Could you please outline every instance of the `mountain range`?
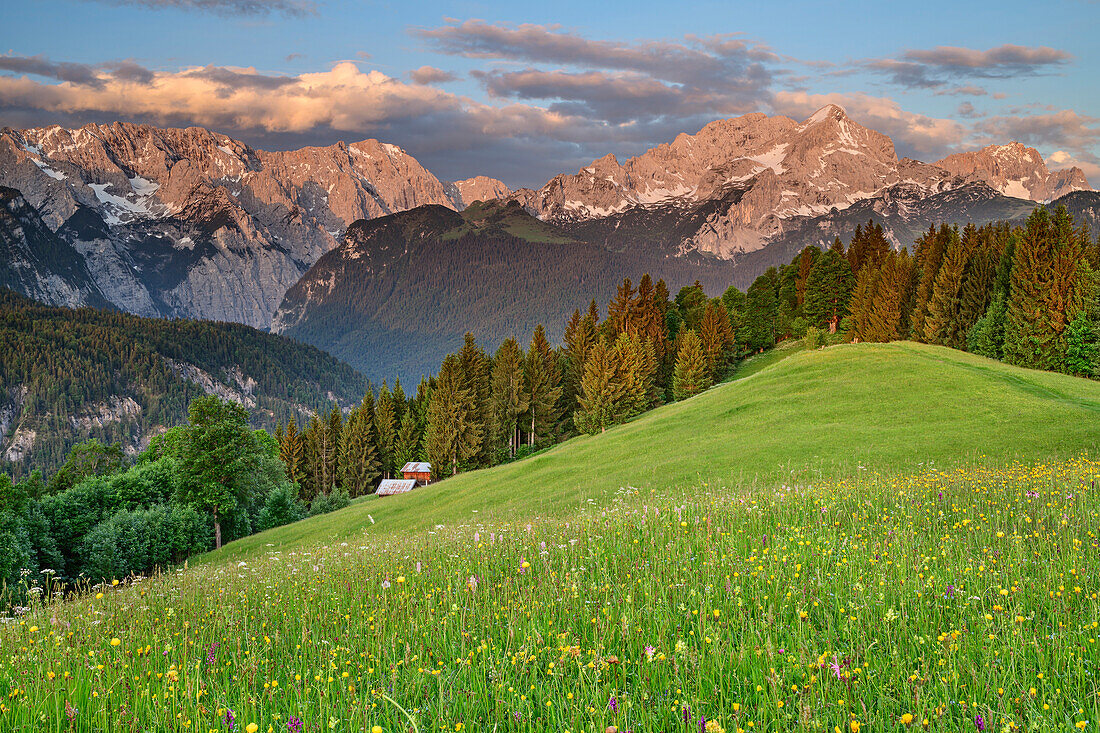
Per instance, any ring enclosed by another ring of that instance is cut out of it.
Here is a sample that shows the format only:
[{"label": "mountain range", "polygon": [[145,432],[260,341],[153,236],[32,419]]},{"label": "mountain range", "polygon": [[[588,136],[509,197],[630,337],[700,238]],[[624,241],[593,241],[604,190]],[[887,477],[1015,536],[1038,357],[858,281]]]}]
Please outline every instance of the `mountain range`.
[{"label": "mountain range", "polygon": [[621,163],[611,154],[535,189],[512,190],[484,175],[453,183],[439,180],[403,149],[375,140],[270,153],[202,128],[166,129],[123,123],[0,131],[0,245],[5,253],[0,283],[49,304],[106,306],[141,315],[234,321],[287,334],[331,351],[375,379],[396,374],[413,379],[434,368],[469,329],[491,348],[508,334],[526,338],[539,321],[557,335],[570,311],[593,297],[606,302],[617,280],[649,272],[674,288],[699,280],[712,294],[732,284],[744,288],[767,267],[788,260],[805,245],[825,245],[873,219],[900,248],[934,223],[1023,219],[1037,204],[1065,203],[1077,217],[1096,223],[1100,200],[1078,168],[1050,171],[1037,151],[1015,142],[926,163],[898,157],[890,137],[856,123],[839,107],[830,104],[803,121],[755,113],[715,122]]}]

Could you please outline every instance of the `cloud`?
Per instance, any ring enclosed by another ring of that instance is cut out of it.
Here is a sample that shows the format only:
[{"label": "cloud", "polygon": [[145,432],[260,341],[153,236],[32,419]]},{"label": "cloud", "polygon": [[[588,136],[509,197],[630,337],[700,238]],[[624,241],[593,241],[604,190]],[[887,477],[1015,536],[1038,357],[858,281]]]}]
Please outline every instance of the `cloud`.
[{"label": "cloud", "polygon": [[950,152],[967,138],[968,131],[965,126],[954,120],[931,117],[903,110],[897,102],[888,98],[871,96],[859,93],[811,94],[803,92],[780,91],[775,95],[774,104],[776,109],[798,119],[804,118],[829,103],[841,105],[850,116],[861,124],[890,136],[894,140],[899,155],[914,157],[924,160],[934,160]]},{"label": "cloud", "polygon": [[317,4],[309,0],[83,0],[87,2],[97,2],[111,5],[140,7],[155,10],[169,9],[185,11],[194,11],[226,16],[264,16],[273,14],[297,17],[313,15],[317,14]]},{"label": "cloud", "polygon": [[972,85],[965,85],[963,86],[957,86],[939,90],[934,93],[937,96],[985,96],[989,93],[984,88]]},{"label": "cloud", "polygon": [[1083,115],[1073,110],[1064,109],[1044,114],[1017,114],[990,116],[978,124],[976,131],[991,140],[1003,141],[1007,139],[1017,140],[1029,145],[1063,148],[1080,152],[1100,142],[1100,118]]},{"label": "cloud", "polygon": [[[676,41],[650,40],[631,43],[590,39],[554,26],[497,24],[471,19],[435,28],[418,28],[410,31],[436,51],[461,57],[533,64],[554,64],[556,69],[529,68],[519,71],[496,69],[478,72],[477,76],[491,94],[499,98],[557,100],[562,108],[603,116],[607,122],[655,117],[645,105],[654,101],[667,111],[678,101],[690,110],[709,109],[716,113],[757,109],[767,102],[771,82],[784,71],[778,68],[779,57],[765,46],[734,35],[688,36]],[[631,113],[628,101],[636,100]]]},{"label": "cloud", "polygon": [[1074,167],[1080,168],[1090,181],[1100,180],[1100,156],[1090,153],[1080,153],[1075,155],[1063,150],[1057,150],[1045,159],[1046,165],[1052,170],[1062,170]]},{"label": "cloud", "polygon": [[[930,49],[905,51],[899,58],[871,59],[859,63],[860,67],[887,76],[892,83],[908,88],[930,89],[945,86],[952,79],[972,78],[1003,79],[1042,75],[1071,61],[1074,57],[1068,52],[1044,46],[1032,47],[1006,44],[985,51],[955,46],[940,46]],[[975,87],[956,87],[952,93],[960,93]]]},{"label": "cloud", "polygon": [[65,62],[53,62],[41,56],[26,57],[24,56],[0,55],[0,70],[39,76],[82,85],[99,85],[100,81],[94,67],[90,65]]},{"label": "cloud", "polygon": [[408,73],[409,77],[415,84],[428,84],[443,83],[457,81],[459,77],[453,73],[427,65],[425,65]]}]

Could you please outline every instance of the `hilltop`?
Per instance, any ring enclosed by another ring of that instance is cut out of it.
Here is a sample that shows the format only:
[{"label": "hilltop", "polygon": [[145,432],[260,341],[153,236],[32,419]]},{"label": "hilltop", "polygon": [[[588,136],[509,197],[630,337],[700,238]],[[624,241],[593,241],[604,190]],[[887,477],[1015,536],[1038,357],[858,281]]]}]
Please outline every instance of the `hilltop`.
[{"label": "hilltop", "polygon": [[207,560],[246,557],[266,550],[427,530],[436,524],[465,525],[547,516],[566,516],[593,501],[603,506],[622,489],[689,495],[702,490],[739,494],[876,472],[887,474],[981,463],[1000,464],[1071,456],[1100,449],[1100,383],[1053,373],[1023,369],[943,347],[897,342],[889,344],[840,345],[817,351],[791,350],[790,356],[747,377],[723,384],[691,399],[659,408],[601,435],[578,437],[525,460],[458,476],[402,496],[364,499],[341,511],[280,528],[233,543]]}]

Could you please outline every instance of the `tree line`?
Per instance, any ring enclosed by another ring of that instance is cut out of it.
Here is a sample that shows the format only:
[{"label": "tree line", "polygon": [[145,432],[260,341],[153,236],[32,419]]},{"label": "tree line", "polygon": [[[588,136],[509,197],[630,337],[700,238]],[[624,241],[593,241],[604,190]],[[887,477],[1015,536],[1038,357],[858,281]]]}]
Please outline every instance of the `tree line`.
[{"label": "tree line", "polygon": [[637,285],[625,278],[603,314],[595,301],[571,314],[560,346],[552,347],[541,324],[526,346],[509,337],[490,355],[468,333],[461,349],[445,358],[436,374],[422,380],[413,396],[406,397],[399,383],[368,394],[347,416],[334,406],[327,415],[315,415],[302,431],[294,420],[277,430],[289,480],[299,485],[304,501],[340,489],[355,497],[373,492],[379,479],[395,476],[406,461],[429,460],[436,478],[510,461],[580,433],[598,433],[656,406],[693,396],[723,378],[740,357],[768,349],[783,339],[808,337],[809,342],[912,340],[964,349],[1009,363],[1091,377],[1100,375],[1100,245],[1061,208],[1052,214],[1038,207],[1023,227],[1001,224],[932,227],[909,249],[895,250],[880,224],[859,225],[846,246],[838,237],[830,248],[806,247],[788,264],[768,269],[743,292],[732,286],[719,297],[709,298],[697,282],[672,296],[664,282],[643,275]]}]

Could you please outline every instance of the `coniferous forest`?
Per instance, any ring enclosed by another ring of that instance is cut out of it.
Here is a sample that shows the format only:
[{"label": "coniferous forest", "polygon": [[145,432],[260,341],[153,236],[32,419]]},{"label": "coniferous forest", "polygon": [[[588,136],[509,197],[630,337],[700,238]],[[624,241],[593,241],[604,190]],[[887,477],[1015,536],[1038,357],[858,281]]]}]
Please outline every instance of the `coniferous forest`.
[{"label": "coniferous forest", "polygon": [[[335,401],[305,417],[299,412],[271,413],[274,434],[250,428],[245,408],[184,386],[162,392],[175,410],[191,399],[187,422],[155,438],[133,461],[109,440],[81,442],[48,478],[37,470],[17,482],[0,478],[0,545],[15,548],[0,566],[0,576],[12,588],[21,572],[51,569],[70,581],[149,571],[237,537],[332,509],[374,492],[380,479],[394,477],[406,461],[428,460],[437,479],[518,459],[580,433],[597,434],[659,405],[688,398],[725,379],[740,359],[792,338],[814,347],[843,342],[912,340],[965,350],[1020,366],[1096,378],[1100,370],[1100,243],[1066,213],[1038,208],[1023,226],[933,227],[909,249],[893,250],[882,228],[872,222],[825,251],[808,246],[788,264],[764,272],[743,292],[734,287],[710,298],[697,283],[672,294],[661,279],[623,280],[605,307],[593,301],[572,311],[559,346],[553,346],[540,325],[528,344],[507,339],[490,355],[471,337],[431,375],[409,390],[397,380],[374,389],[361,385],[362,400],[350,407]],[[101,396],[92,385],[168,376],[153,350],[207,366],[235,363],[272,379],[264,392],[298,404],[318,404],[315,392],[279,374],[264,334],[228,339],[222,325],[153,321],[90,310],[44,309],[8,293],[5,303],[5,380],[34,384],[33,401],[78,405]],[[305,370],[314,380],[343,379],[343,393],[361,377],[317,359]],[[113,352],[117,363],[101,364],[88,355]],[[282,338],[274,344],[298,355],[295,344]]]}]

